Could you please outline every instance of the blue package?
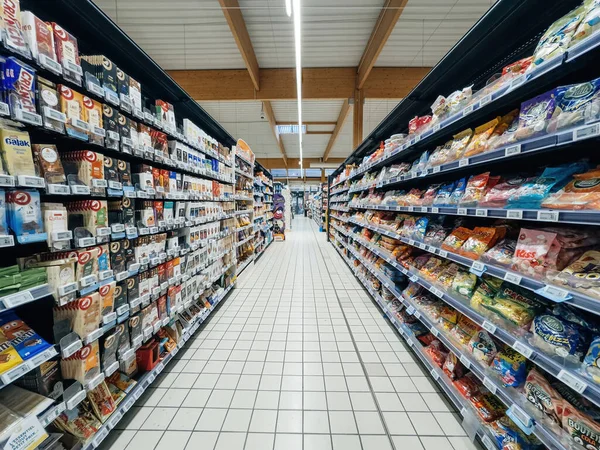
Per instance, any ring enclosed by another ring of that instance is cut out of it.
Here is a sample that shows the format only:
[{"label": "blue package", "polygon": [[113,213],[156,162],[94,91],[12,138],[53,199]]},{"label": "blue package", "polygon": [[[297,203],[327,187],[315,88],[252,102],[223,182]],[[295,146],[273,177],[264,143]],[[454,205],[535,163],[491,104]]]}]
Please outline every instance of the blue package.
[{"label": "blue package", "polygon": [[533,335],[531,343],[540,349],[550,354],[565,358],[570,356],[575,357],[580,361],[582,357],[580,340],[584,339],[580,334],[577,326],[559,317],[553,315],[546,314],[535,317],[531,326],[531,331]]},{"label": "blue package", "polygon": [[427,229],[429,221],[429,217],[420,217],[420,218],[416,220],[414,230],[411,237],[414,239],[421,241],[424,241],[425,236]]},{"label": "blue package", "polygon": [[110,266],[109,257],[110,256],[107,245],[99,245],[98,247],[99,251],[98,260],[98,270],[101,271],[105,271],[110,270]]},{"label": "blue package", "polygon": [[576,162],[556,167],[547,167],[537,179],[527,181],[514,193],[509,197],[506,206],[507,209],[513,208],[524,209],[539,209],[543,200],[551,193],[556,192],[565,186],[571,179],[573,174],[586,172],[589,168],[589,164],[585,162]]},{"label": "blue package", "polygon": [[563,128],[576,126],[598,118],[599,111],[596,105],[600,97],[600,77],[588,82],[580,83],[557,88],[556,97],[556,107],[552,118],[547,128],[547,132],[552,132]]},{"label": "blue package", "polygon": [[599,365],[600,359],[600,337],[595,337],[592,342],[583,361],[583,370],[585,374],[597,383],[600,383],[600,369]]},{"label": "blue package", "polygon": [[463,177],[456,182],[456,186],[448,200],[448,206],[457,206],[465,193],[467,182],[467,178]]},{"label": "blue package", "polygon": [[507,346],[501,351],[497,353],[490,367],[495,372],[499,375],[504,385],[515,387],[520,386],[526,379],[526,368],[527,358],[517,351]]},{"label": "blue package", "polygon": [[9,57],[4,61],[3,80],[3,87],[8,96],[8,101],[11,113],[19,109],[25,111],[37,114],[35,97],[36,87],[36,71],[30,66],[13,57]]},{"label": "blue package", "polygon": [[12,311],[8,311],[0,314],[0,328],[3,334],[11,343],[23,360],[27,360],[48,349],[50,345],[24,322]]},{"label": "blue package", "polygon": [[452,193],[455,187],[455,182],[445,184],[440,187],[435,198],[433,202],[433,206],[439,207],[448,206],[449,200]]}]

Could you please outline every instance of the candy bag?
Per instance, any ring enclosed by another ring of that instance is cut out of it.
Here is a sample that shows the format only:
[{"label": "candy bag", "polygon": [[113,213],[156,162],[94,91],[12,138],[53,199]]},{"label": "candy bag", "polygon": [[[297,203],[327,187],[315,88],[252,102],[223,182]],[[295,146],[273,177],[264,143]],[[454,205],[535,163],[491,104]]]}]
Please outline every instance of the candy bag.
[{"label": "candy bag", "polygon": [[[490,177],[490,172],[477,175],[471,175],[467,183],[464,194],[459,203],[460,207],[475,207],[484,196],[486,191],[492,187],[499,181],[500,177]],[[497,182],[492,185],[489,181],[493,181]]]},{"label": "candy bag", "polygon": [[486,303],[490,303],[496,295],[500,288],[502,284],[502,280],[496,278],[485,275],[481,278],[481,282],[472,297],[470,303],[473,308],[478,311],[482,312],[483,310],[482,304]]},{"label": "candy bag", "polygon": [[554,89],[522,103],[519,118],[519,127],[516,132],[515,136],[518,140],[530,138],[545,133],[546,128],[549,121],[553,115],[556,105],[556,96],[557,90]]},{"label": "candy bag", "polygon": [[506,409],[500,400],[494,394],[488,393],[484,394],[480,393],[469,398],[481,419],[485,422],[491,422],[498,419],[503,416]]},{"label": "candy bag", "polygon": [[504,384],[508,386],[517,387],[521,385],[526,380],[526,365],[527,359],[517,351],[509,347],[506,347],[494,357],[491,367],[501,378]]},{"label": "candy bag", "polygon": [[480,306],[493,315],[497,316],[519,327],[523,327],[531,323],[533,319],[542,308],[542,306],[537,300],[534,294],[530,291],[507,282],[503,282],[499,290],[493,299],[484,298]]},{"label": "candy bag", "polygon": [[526,178],[518,176],[514,176],[499,181],[497,184],[487,191],[482,201],[479,202],[478,207],[504,208],[508,199],[525,183],[534,181],[536,177]]},{"label": "candy bag", "polygon": [[569,43],[569,47],[573,47],[575,45],[591,36],[600,29],[600,1],[596,0],[591,0],[593,1],[583,3],[586,5],[586,11],[584,16],[573,35]]},{"label": "candy bag", "polygon": [[595,250],[589,250],[582,255],[560,272],[552,271],[548,271],[547,278],[555,284],[566,287],[569,289],[575,289],[583,293],[600,299],[600,252]]},{"label": "candy bag", "polygon": [[496,265],[507,267],[511,266],[513,262],[513,257],[517,243],[514,239],[505,238],[501,240],[494,246],[483,254],[480,259],[484,262]]},{"label": "candy bag", "polygon": [[477,281],[477,276],[467,271],[461,270],[456,275],[452,283],[452,289],[457,292],[464,297],[469,298],[473,295]]},{"label": "candy bag", "polygon": [[468,238],[458,250],[458,253],[468,258],[477,260],[486,251],[495,244],[498,239],[504,234],[505,230],[504,228],[481,227],[476,227]]},{"label": "candy bag", "polygon": [[473,135],[473,130],[467,129],[454,136],[448,155],[448,160],[449,162],[457,160],[462,158],[465,151]]},{"label": "candy bag", "polygon": [[468,345],[469,350],[472,353],[476,360],[480,361],[487,366],[492,362],[498,351],[498,347],[486,330],[481,330],[473,335]]},{"label": "candy bag", "polygon": [[451,331],[452,337],[458,341],[460,345],[466,347],[468,344],[471,338],[479,329],[478,325],[466,316],[460,316],[455,327]]},{"label": "candy bag", "polygon": [[433,206],[440,207],[449,206],[449,200],[456,185],[456,182],[446,184],[442,185],[437,192],[435,199],[433,202]]},{"label": "candy bag", "polygon": [[453,384],[456,388],[465,398],[469,398],[479,394],[480,390],[480,382],[472,372],[470,372],[457,380],[453,381]]},{"label": "candy bag", "polygon": [[573,179],[563,188],[557,192],[548,196],[541,204],[542,208],[576,210],[588,210],[586,209],[596,210],[600,209],[600,169],[596,168],[586,172],[573,175]]},{"label": "candy bag", "polygon": [[580,350],[582,337],[577,327],[567,321],[553,315],[547,314],[536,316],[531,325],[531,334],[532,332],[531,344],[551,355],[555,355],[564,358],[568,358],[574,361],[581,361],[583,354]]},{"label": "candy bag", "polygon": [[467,182],[467,178],[462,178],[457,181],[454,189],[447,202],[448,206],[457,206],[460,202],[464,195],[466,187]]},{"label": "candy bag", "polygon": [[465,150],[464,157],[470,157],[482,153],[486,151],[488,147],[488,140],[494,131],[495,127],[500,123],[500,117],[498,117],[476,128],[473,137]]},{"label": "candy bag", "polygon": [[451,380],[455,380],[461,378],[465,375],[466,369],[463,364],[459,361],[458,357],[453,353],[449,353],[444,363],[442,368],[444,372]]},{"label": "candy bag", "polygon": [[515,141],[515,133],[518,128],[519,109],[515,109],[502,117],[496,126],[492,134],[488,139],[486,143],[487,145],[487,150],[491,150],[511,143]]},{"label": "candy bag", "polygon": [[548,124],[547,129],[548,132],[553,132],[567,127],[576,126],[596,120],[600,114],[600,79],[595,79],[588,82],[565,86],[558,88],[556,96],[556,107],[553,115]]},{"label": "candy bag", "polygon": [[559,413],[562,409],[562,399],[560,395],[551,385],[546,379],[536,368],[532,368],[528,373],[524,387],[524,393],[527,400],[531,403],[555,424],[560,426],[561,420]]},{"label": "candy bag", "polygon": [[533,230],[523,228],[520,231],[513,259],[512,269],[519,272],[532,276],[542,277],[545,273],[547,268],[547,259],[553,245],[558,246],[556,239],[558,234],[540,230]]},{"label": "candy bag", "polygon": [[462,227],[458,227],[445,239],[442,245],[443,249],[454,252],[457,252],[458,250],[468,238],[472,235],[472,231],[466,228]]}]

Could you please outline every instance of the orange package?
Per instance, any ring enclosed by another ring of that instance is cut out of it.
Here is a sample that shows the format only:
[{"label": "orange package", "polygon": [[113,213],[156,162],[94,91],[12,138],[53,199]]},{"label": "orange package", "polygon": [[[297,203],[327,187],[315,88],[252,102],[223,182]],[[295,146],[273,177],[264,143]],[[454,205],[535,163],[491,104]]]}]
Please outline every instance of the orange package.
[{"label": "orange package", "polygon": [[467,147],[465,152],[464,157],[469,157],[485,152],[487,149],[487,141],[494,131],[494,130],[499,123],[501,118],[498,117],[476,128],[473,137]]},{"label": "orange package", "polygon": [[458,253],[468,258],[477,259],[486,251],[495,245],[496,241],[505,235],[506,229],[504,228],[482,227],[476,227],[473,231],[472,235],[468,238],[458,250]]},{"label": "orange package", "polygon": [[596,210],[600,209],[600,168],[596,168],[582,174],[575,174],[572,181],[568,183],[565,187],[556,193],[550,195],[547,199],[542,202],[542,207],[552,209],[581,210]]},{"label": "orange package", "polygon": [[458,251],[465,241],[472,235],[473,231],[470,230],[464,227],[459,227],[454,230],[446,238],[442,244],[442,248],[448,251],[454,252]]}]

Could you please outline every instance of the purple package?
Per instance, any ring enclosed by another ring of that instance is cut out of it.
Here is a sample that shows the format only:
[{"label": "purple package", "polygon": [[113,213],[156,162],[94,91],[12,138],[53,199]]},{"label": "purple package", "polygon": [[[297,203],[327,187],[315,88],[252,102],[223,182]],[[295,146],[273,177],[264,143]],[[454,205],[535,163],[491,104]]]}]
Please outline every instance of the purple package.
[{"label": "purple package", "polygon": [[33,113],[37,112],[36,108],[35,93],[36,89],[35,80],[36,73],[34,69],[13,57],[8,57],[4,64],[4,88],[8,97],[8,101],[11,111],[19,109]]},{"label": "purple package", "polygon": [[517,139],[524,139],[544,133],[549,120],[553,116],[556,105],[556,97],[557,89],[554,89],[522,103],[519,116],[519,126],[516,132]]}]

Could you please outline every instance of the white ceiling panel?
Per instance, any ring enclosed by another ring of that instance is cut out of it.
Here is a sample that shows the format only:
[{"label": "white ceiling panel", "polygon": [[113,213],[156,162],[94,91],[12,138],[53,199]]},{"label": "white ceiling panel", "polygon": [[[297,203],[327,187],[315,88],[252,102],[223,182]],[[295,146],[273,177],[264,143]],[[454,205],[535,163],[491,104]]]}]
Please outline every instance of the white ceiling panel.
[{"label": "white ceiling panel", "polygon": [[244,68],[245,65],[217,0],[96,0],[96,4],[108,15],[138,44],[165,69],[233,69]]},{"label": "white ceiling panel", "polygon": [[364,116],[363,121],[363,138],[366,138],[375,128],[391,111],[395,106],[399,103],[400,99],[385,100],[367,99],[365,101],[363,112]]},{"label": "white ceiling panel", "polygon": [[[344,100],[303,100],[302,107],[303,121],[336,122],[338,118]],[[273,101],[271,102],[275,116],[278,122],[297,122],[298,118],[296,101]]]},{"label": "white ceiling panel", "polygon": [[332,158],[345,158],[351,154],[353,150],[353,106],[351,106],[339,134],[329,155]]},{"label": "white ceiling panel", "polygon": [[[384,0],[329,0],[325,3],[321,0],[303,0],[302,5],[302,67],[346,67],[357,66],[367,43],[383,4]],[[240,6],[261,68],[289,68],[295,65],[294,52],[293,19],[286,16],[284,0],[240,0]]]},{"label": "white ceiling panel", "polygon": [[434,66],[481,17],[495,2],[494,0],[409,0],[402,14],[381,53],[375,65],[381,67],[422,66]]}]

